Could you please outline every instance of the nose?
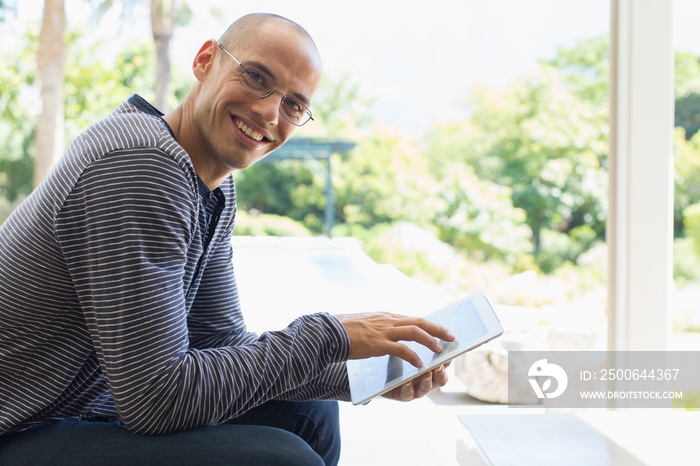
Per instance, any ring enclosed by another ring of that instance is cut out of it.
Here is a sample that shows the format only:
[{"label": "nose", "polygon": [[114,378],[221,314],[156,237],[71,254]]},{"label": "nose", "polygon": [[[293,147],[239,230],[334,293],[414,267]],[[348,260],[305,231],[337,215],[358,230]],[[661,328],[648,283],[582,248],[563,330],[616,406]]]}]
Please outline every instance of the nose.
[{"label": "nose", "polygon": [[252,105],[251,110],[262,118],[264,122],[273,125],[277,125],[280,117],[279,112],[281,103],[284,96],[281,92],[275,89],[268,97],[260,98]]}]

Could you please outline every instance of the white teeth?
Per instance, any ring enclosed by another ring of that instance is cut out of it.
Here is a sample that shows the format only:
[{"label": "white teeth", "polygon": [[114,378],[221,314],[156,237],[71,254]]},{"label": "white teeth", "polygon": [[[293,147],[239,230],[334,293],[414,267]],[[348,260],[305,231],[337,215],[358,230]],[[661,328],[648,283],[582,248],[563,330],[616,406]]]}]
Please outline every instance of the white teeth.
[{"label": "white teeth", "polygon": [[236,118],[235,122],[236,126],[243,132],[248,136],[256,140],[257,141],[261,141],[264,137],[258,133],[254,131],[242,122]]}]

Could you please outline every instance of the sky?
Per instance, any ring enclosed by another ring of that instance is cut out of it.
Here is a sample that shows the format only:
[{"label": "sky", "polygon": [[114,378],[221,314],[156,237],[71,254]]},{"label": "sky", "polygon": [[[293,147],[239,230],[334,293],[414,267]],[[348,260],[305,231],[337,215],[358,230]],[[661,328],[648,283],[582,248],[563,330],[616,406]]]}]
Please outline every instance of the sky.
[{"label": "sky", "polygon": [[[552,58],[558,46],[573,46],[579,40],[609,33],[610,0],[357,0],[342,3],[325,0],[258,0],[249,8],[241,2],[224,2],[213,0],[197,0],[190,26],[176,29],[171,51],[171,58],[181,70],[187,70],[198,49],[207,39],[217,38],[230,22],[246,13],[264,11],[280,14],[298,22],[314,37],[324,61],[324,70],[330,77],[348,73],[359,88],[363,97],[374,99],[373,112],[380,124],[398,129],[410,136],[420,136],[435,122],[454,120],[466,113],[463,101],[475,84],[501,86],[536,68],[538,60]],[[105,47],[105,57],[112,55],[124,42],[137,38],[151,40],[149,12],[145,7],[134,9],[127,21],[120,21],[117,8],[96,25],[90,22],[90,11],[85,0],[66,0],[68,21],[85,23],[90,33],[87,40],[97,40]],[[700,0],[674,0],[674,43],[676,48],[700,53],[700,33],[696,25],[700,16]],[[43,0],[22,0],[19,4],[18,19],[12,27],[3,26],[0,47],[10,44],[29,20],[40,20]]]}]

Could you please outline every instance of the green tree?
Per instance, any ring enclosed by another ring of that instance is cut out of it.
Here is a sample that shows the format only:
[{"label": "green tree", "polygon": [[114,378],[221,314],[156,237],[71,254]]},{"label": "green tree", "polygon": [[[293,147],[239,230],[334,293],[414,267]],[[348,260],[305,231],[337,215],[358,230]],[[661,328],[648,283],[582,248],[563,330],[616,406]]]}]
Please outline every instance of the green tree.
[{"label": "green tree", "polygon": [[[323,222],[323,197],[322,176],[314,176],[310,162],[295,160],[286,161],[260,162],[245,170],[235,172],[238,205],[241,210],[289,217],[295,220],[304,222],[307,228],[317,233],[322,232]],[[318,202],[301,204],[294,201],[298,191],[313,192],[319,197]]]},{"label": "green tree", "polygon": [[[428,225],[433,220],[435,204],[433,195],[437,194],[436,184],[427,172],[424,160],[419,151],[408,141],[396,134],[388,134],[380,130],[377,134],[359,140],[357,147],[347,154],[332,156],[335,217],[336,224],[346,224],[351,228],[368,229],[380,224],[407,221]],[[243,210],[253,209],[262,213],[287,216],[302,223],[310,230],[318,234],[323,233],[326,179],[325,165],[311,161],[288,160],[271,163],[262,162],[235,174],[239,207]]]},{"label": "green tree", "polygon": [[[512,191],[513,204],[527,212],[527,223],[533,230],[533,243],[541,265],[551,270],[557,260],[573,260],[597,239],[604,239],[607,198],[607,139],[609,54],[607,37],[600,37],[580,41],[571,48],[560,47],[554,59],[543,61],[538,73],[519,80],[504,91],[482,88],[469,98],[472,115],[468,121],[452,123],[436,128],[428,138],[432,173],[439,177],[449,173],[452,161],[471,164],[479,178],[508,186]],[[676,236],[683,236],[685,208],[700,201],[700,148],[695,136],[700,124],[700,61],[693,53],[677,52],[675,68],[676,122],[682,129],[675,134],[676,172],[675,220]]]},{"label": "green tree", "polygon": [[675,105],[675,126],[680,127],[684,129],[685,138],[689,140],[700,130],[700,94],[698,93],[692,92],[676,100]]},{"label": "green tree", "polygon": [[675,126],[685,128],[685,138],[689,141],[700,128],[700,61],[697,56],[689,52],[677,51],[675,54],[675,84],[674,88],[675,100]]},{"label": "green tree", "polygon": [[690,140],[686,140],[685,136],[685,132],[683,128],[676,128],[674,136],[674,161],[675,185],[674,208],[674,232],[676,237],[681,237],[685,236],[685,230],[684,213],[685,209],[692,205],[700,203],[700,133],[696,133]]},{"label": "green tree", "polygon": [[[242,171],[235,172],[238,204],[242,210],[254,210],[261,213],[287,216],[302,223],[311,231],[319,234],[323,232],[326,182],[326,171],[324,163],[311,160],[287,160],[271,162],[264,161]],[[298,134],[308,136],[352,139],[361,139],[362,131],[372,123],[368,109],[372,100],[362,96],[359,86],[346,73],[339,76],[324,76],[321,86],[314,99],[312,106],[315,121],[304,126]],[[346,180],[357,163],[358,149],[342,157],[334,154],[332,161],[334,175],[333,182],[335,192],[336,222],[346,222],[346,211],[352,211],[355,207],[346,207],[346,202],[351,202]],[[353,214],[349,213],[350,218],[354,220]],[[367,211],[374,207],[369,205]],[[367,173],[373,169],[367,168]]]},{"label": "green tree", "polygon": [[97,10],[97,15],[100,16],[110,9],[118,6],[122,8],[122,16],[125,20],[136,6],[144,4],[149,7],[153,39],[155,46],[154,88],[155,92],[155,106],[164,112],[168,112],[170,108],[169,87],[171,80],[170,44],[176,26],[190,23],[192,16],[192,11],[187,0],[88,0]]},{"label": "green tree", "polygon": [[675,52],[674,75],[674,93],[676,100],[680,99],[691,94],[700,92],[700,60],[693,52],[677,51]]},{"label": "green tree", "polygon": [[589,105],[593,109],[607,117],[609,72],[609,35],[578,40],[573,47],[559,46],[556,55],[552,60],[544,60],[542,64],[553,67],[558,71],[561,78],[566,85],[567,90]]},{"label": "green tree", "polygon": [[338,222],[369,228],[382,223],[392,223],[400,221],[410,221],[424,226],[430,223],[434,209],[432,202],[432,195],[436,194],[434,181],[428,175],[425,161],[415,146],[399,134],[378,130],[373,136],[364,138],[358,142],[358,146],[346,157],[334,164],[335,169],[333,182],[336,195],[336,217]]},{"label": "green tree", "polygon": [[[12,203],[20,197],[29,193],[32,187],[33,164],[36,150],[35,141],[36,115],[38,111],[35,101],[35,93],[34,81],[36,74],[35,46],[30,46],[27,38],[27,46],[12,50],[1,57],[3,63],[9,63],[13,66],[0,66],[0,196]],[[35,38],[37,33],[35,29],[32,35]]]},{"label": "green tree", "polygon": [[[685,214],[690,205],[700,203],[700,137],[698,133],[700,129],[700,59],[694,53],[678,51],[675,55],[675,122],[676,130],[674,136],[674,171],[675,175],[674,210],[674,234],[676,238],[684,238],[686,234],[687,223],[685,219]],[[676,255],[681,260],[687,260],[680,254]],[[677,247],[682,247],[681,243],[677,243]]]},{"label": "green tree", "polygon": [[[551,271],[557,264],[550,257],[558,256],[560,261],[575,259],[598,239],[604,239],[607,198],[607,39],[596,38],[578,43],[574,48],[560,48],[555,59],[541,63],[537,71],[525,76],[504,89],[479,88],[466,100],[471,114],[467,122],[455,122],[435,128],[427,139],[428,155],[431,162],[431,172],[439,179],[454,171],[453,164],[465,164],[471,166],[479,180],[509,187],[512,206],[527,213],[524,221],[531,229],[532,247],[543,268]],[[566,248],[566,254],[552,254],[552,250],[560,251]],[[557,239],[562,235],[566,242]]]},{"label": "green tree", "polygon": [[339,75],[324,75],[320,87],[313,100],[312,109],[315,119],[313,126],[305,129],[311,129],[311,133],[326,137],[354,139],[361,136],[362,132],[373,125],[374,119],[370,112],[374,99],[363,96],[359,85],[347,72]]},{"label": "green tree", "polygon": [[[674,91],[675,99],[675,126],[683,130],[676,132],[674,139],[675,153],[675,210],[674,219],[676,236],[683,236],[684,225],[683,218],[683,210],[690,205],[700,201],[700,169],[698,165],[700,158],[698,141],[691,141],[700,128],[700,58],[692,52],[675,51]],[[558,57],[549,62],[563,72],[570,87],[577,96],[586,98],[586,102],[594,102],[596,108],[606,109],[608,73],[607,45],[603,37],[579,43],[577,47],[569,50],[560,47]],[[594,92],[581,92],[586,89],[598,89]],[[601,165],[606,166],[605,160],[601,158]],[[601,112],[600,116],[607,117],[605,112]]]},{"label": "green tree", "polygon": [[470,122],[471,131],[461,153],[462,162],[472,165],[478,178],[507,186],[512,190],[512,205],[527,212],[526,224],[532,229],[533,245],[536,252],[540,249],[540,235],[543,229],[565,232],[583,224],[589,224],[597,234],[603,236],[605,217],[605,174],[600,168],[607,152],[605,141],[606,126],[601,123],[601,119],[588,105],[566,90],[556,70],[545,66],[540,73],[521,80],[496,97],[492,90],[482,89],[474,95],[471,102],[474,109]]},{"label": "green tree", "polygon": [[105,62],[101,56],[99,44],[85,45],[81,39],[82,31],[72,31],[69,35],[68,62],[71,66],[66,69],[65,93],[66,139],[71,141],[90,125],[104,118],[110,113],[124,100],[135,92],[150,100],[154,94],[153,88],[154,50],[153,43],[148,41],[136,41],[125,44],[124,49],[117,54],[113,63]]},{"label": "green tree", "polygon": [[[153,93],[152,76],[154,47],[152,42],[134,42],[126,45],[112,64],[102,61],[99,44],[85,45],[81,31],[71,29],[66,36],[66,78],[64,84],[65,104],[64,108],[65,126],[65,139],[70,141],[91,124],[107,116],[126,98],[137,91],[150,99]],[[3,55],[0,60],[13,65],[0,68],[0,172],[0,194],[11,203],[31,191],[33,167],[36,151],[35,134],[39,110],[36,100],[37,91],[35,79],[37,65],[35,61],[37,29],[32,27],[24,39],[24,45]],[[178,85],[171,90],[175,93],[184,93],[190,82],[176,75],[174,81]]]},{"label": "green tree", "polygon": [[479,179],[470,167],[462,164],[454,164],[448,175],[440,180],[438,185],[439,193],[436,197],[436,205],[433,222],[440,232],[440,238],[454,246],[479,255],[483,258],[498,258],[514,265],[519,256],[532,252],[532,246],[530,241],[531,231],[525,224],[526,212],[513,206],[511,199],[511,190],[507,187]]},{"label": "green tree", "polygon": [[700,258],[700,203],[688,206],[684,210],[684,216],[685,230],[688,237],[692,242],[695,253],[697,258]]}]

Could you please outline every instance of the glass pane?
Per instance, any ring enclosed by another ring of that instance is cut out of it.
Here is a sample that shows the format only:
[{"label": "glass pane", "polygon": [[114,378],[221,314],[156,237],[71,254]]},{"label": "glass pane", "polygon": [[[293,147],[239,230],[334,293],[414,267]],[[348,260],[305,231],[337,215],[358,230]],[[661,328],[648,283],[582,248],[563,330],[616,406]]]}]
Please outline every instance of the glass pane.
[{"label": "glass pane", "polygon": [[[310,107],[318,119],[296,133],[307,137],[329,137],[356,143],[354,150],[332,156],[335,236],[354,236],[377,263],[390,263],[432,292],[403,306],[405,312],[424,313],[474,290],[482,289],[502,311],[520,325],[552,324],[546,328],[586,328],[585,345],[605,345],[607,173],[608,61],[609,2],[475,2],[440,2],[439,13],[421,2],[381,3],[360,2],[343,12],[343,22],[329,20],[324,7],[298,11],[293,15],[314,37],[324,57],[325,81]],[[294,218],[315,234],[324,234],[326,162],[287,162],[274,168],[262,165],[238,174],[241,209]],[[297,177],[287,192],[274,194],[256,180],[275,179],[284,172]]]},{"label": "glass pane", "polygon": [[697,349],[700,345],[700,272],[700,132],[700,39],[696,24],[700,14],[700,3],[690,0],[675,0],[673,14],[674,49],[675,53],[675,135],[674,139],[675,185],[674,208],[674,272],[675,292],[672,303],[674,337],[672,343],[674,349]]},{"label": "glass pane", "polygon": [[[506,401],[507,380],[494,362],[509,344],[521,349],[585,350],[605,348],[608,103],[609,0],[484,0],[312,2],[258,1],[247,10],[241,2],[201,1],[189,25],[175,29],[171,54],[175,72],[173,101],[183,98],[191,83],[191,60],[213,31],[223,31],[231,19],[253,11],[271,11],[291,18],[310,31],[324,59],[325,78],[310,107],[315,119],[295,133],[310,144],[306,150],[273,154],[264,162],[236,174],[239,214],[234,237],[234,264],[246,317],[252,331],[277,330],[299,315],[323,310],[331,313],[386,310],[423,316],[476,290],[484,290],[509,332],[500,339],[450,366],[451,383],[441,392],[410,406],[375,403],[366,410],[344,411],[345,460],[349,463],[453,463],[456,430],[453,425],[457,411]],[[73,136],[134,92],[150,89],[155,59],[147,8],[133,1],[129,24],[113,21],[88,29],[69,59],[66,132]],[[0,123],[1,160],[27,172],[30,147],[33,127],[27,124],[36,116],[38,93],[31,83],[33,48],[25,47],[21,66],[9,67],[7,89],[16,90],[23,111]],[[68,21],[87,19],[83,1],[67,1]],[[24,191],[0,204],[0,219],[11,210]],[[677,145],[688,152],[689,173],[694,173],[693,140]],[[10,173],[0,172],[4,198],[14,187]],[[293,83],[274,75],[281,92],[294,95]],[[683,225],[678,234],[689,252],[691,226]],[[33,0],[34,10],[19,12],[36,20],[42,2]],[[689,58],[686,87],[697,92]],[[690,208],[697,183],[684,192]],[[333,221],[332,239],[325,238],[330,213]],[[685,209],[682,218],[693,218],[693,211]]]}]

